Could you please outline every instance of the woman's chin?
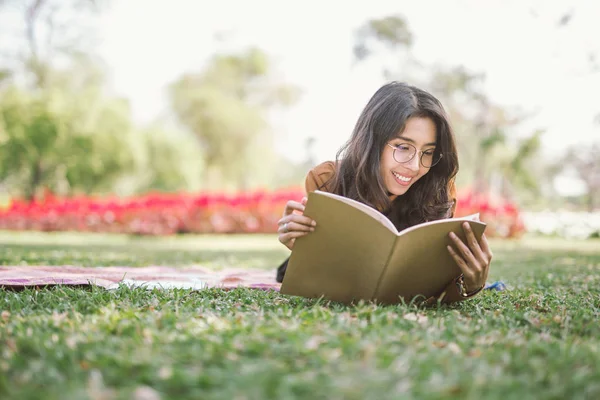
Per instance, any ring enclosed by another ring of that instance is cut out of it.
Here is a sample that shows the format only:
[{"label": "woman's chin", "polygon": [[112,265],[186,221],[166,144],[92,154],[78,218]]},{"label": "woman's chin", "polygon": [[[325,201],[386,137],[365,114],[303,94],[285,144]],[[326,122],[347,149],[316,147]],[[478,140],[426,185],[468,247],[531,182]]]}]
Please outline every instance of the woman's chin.
[{"label": "woman's chin", "polygon": [[408,190],[409,190],[410,186],[405,186],[407,187],[396,185],[392,189],[387,191],[391,194],[391,197],[396,197],[404,195]]}]

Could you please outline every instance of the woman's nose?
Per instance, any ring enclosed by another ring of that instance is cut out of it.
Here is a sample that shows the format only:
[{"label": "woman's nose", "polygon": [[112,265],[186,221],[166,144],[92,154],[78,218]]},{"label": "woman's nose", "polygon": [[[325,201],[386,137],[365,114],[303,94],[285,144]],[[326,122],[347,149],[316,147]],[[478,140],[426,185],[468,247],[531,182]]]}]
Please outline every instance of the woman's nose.
[{"label": "woman's nose", "polygon": [[420,155],[418,152],[406,165],[409,169],[414,171],[418,171],[420,166],[419,167],[420,159]]}]

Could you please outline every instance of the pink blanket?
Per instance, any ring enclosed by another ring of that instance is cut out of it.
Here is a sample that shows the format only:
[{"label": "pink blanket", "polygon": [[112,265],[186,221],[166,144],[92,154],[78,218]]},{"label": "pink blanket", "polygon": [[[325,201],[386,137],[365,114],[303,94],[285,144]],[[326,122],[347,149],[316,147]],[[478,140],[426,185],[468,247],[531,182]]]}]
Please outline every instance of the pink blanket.
[{"label": "pink blanket", "polygon": [[228,289],[243,287],[279,290],[280,284],[275,281],[275,271],[271,270],[230,269],[216,270],[200,267],[166,267],[160,266],[138,267],[88,267],[66,266],[0,266],[0,288],[11,288],[15,289],[53,285],[80,286],[96,285],[108,289],[115,289],[121,284],[151,288],[155,287],[164,288],[182,288],[199,289],[215,287]]}]

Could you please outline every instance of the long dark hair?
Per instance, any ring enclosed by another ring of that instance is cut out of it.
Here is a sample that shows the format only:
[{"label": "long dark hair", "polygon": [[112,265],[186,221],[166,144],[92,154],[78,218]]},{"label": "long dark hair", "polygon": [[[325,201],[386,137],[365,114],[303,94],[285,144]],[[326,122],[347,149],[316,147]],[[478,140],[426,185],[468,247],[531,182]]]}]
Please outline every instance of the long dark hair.
[{"label": "long dark hair", "polygon": [[[367,204],[386,213],[399,230],[423,222],[448,217],[453,204],[450,198],[448,189],[450,181],[456,176],[459,166],[454,136],[446,113],[442,105],[434,96],[423,90],[400,82],[390,82],[382,87],[373,95],[359,117],[349,141],[338,151],[336,158],[337,163],[336,174],[327,185],[332,192]],[[434,166],[410,188],[408,192],[391,202],[380,173],[380,160],[385,145],[404,130],[406,122],[410,117],[421,117],[430,118],[436,125],[436,151],[442,152],[443,156],[440,162]]]}]

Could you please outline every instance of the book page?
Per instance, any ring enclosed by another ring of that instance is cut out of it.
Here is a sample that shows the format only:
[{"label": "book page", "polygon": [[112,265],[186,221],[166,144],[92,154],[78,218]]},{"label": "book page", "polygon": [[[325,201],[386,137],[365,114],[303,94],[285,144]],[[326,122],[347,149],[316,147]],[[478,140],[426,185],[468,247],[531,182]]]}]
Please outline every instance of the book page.
[{"label": "book page", "polygon": [[451,218],[418,225],[401,232],[397,239],[387,267],[382,276],[376,294],[376,298],[385,303],[395,303],[401,297],[408,301],[419,294],[426,298],[439,293],[455,278],[460,274],[460,269],[445,247],[453,242],[447,235],[452,231],[465,241],[465,236],[462,226],[463,221],[468,220],[477,239],[481,238],[486,227],[484,223],[463,218]]},{"label": "book page", "polygon": [[432,221],[421,223],[405,229],[398,233],[402,235],[425,226],[441,224],[445,223],[448,221],[458,221],[462,222],[469,221],[475,221],[480,222],[479,213],[475,213],[470,215],[456,218],[448,218]]},{"label": "book page", "polygon": [[317,190],[315,192],[338,200],[350,205],[364,212],[381,223],[385,226],[391,231],[397,234],[399,233],[394,225],[387,217],[377,210],[367,205],[352,199],[347,198],[342,196]]},{"label": "book page", "polygon": [[317,192],[310,192],[304,214],[316,221],[315,231],[298,238],[294,245],[280,292],[283,294],[296,295],[312,298],[322,296],[326,299],[348,303],[354,300],[371,300],[397,237],[395,233],[361,209],[345,202],[338,201],[337,197],[328,196]]}]

